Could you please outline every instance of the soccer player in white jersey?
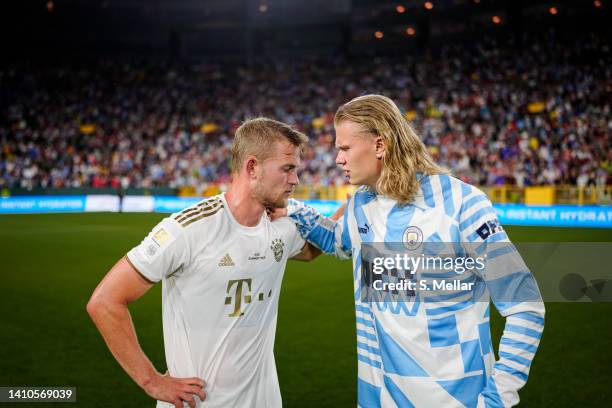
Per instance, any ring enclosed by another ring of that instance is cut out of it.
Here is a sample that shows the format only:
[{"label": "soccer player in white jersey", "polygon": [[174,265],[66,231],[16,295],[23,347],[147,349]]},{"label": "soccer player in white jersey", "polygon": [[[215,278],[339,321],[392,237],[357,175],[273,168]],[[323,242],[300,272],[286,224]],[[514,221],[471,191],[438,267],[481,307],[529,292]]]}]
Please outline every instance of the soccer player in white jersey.
[{"label": "soccer player in white jersey", "polygon": [[[381,95],[366,95],[352,100],[339,108],[335,117],[337,164],[342,167],[350,183],[361,186],[347,203],[343,220],[338,222],[324,218],[311,208],[290,199],[289,214],[297,223],[303,237],[328,253],[353,259],[356,318],[358,373],[358,406],[363,407],[511,407],[519,402],[518,390],[525,384],[544,327],[544,306],[535,280],[505,233],[487,196],[476,188],[451,176],[434,162],[425,147],[392,100]],[[471,254],[488,256],[485,271],[470,277],[480,291],[469,292],[459,291],[441,298],[419,291],[409,303],[371,301],[363,298],[362,242],[404,243],[408,244],[459,243],[459,253],[468,247]],[[496,362],[490,337],[489,320],[490,299],[507,321],[499,347],[499,358]]]},{"label": "soccer player in white jersey", "polygon": [[[266,208],[283,207],[298,181],[297,173],[302,147],[308,138],[287,125],[263,117],[246,121],[237,129],[232,151],[233,182],[228,192],[205,200],[161,221],[140,244],[127,253],[108,273],[93,293],[87,309],[115,358],[136,383],[149,395],[158,400],[158,407],[200,406],[203,399],[205,407],[278,407],[282,405],[273,352],[280,289],[287,259],[311,260],[321,252],[304,242],[292,221],[286,218],[271,222],[266,212]],[[158,281],[162,282],[162,309],[165,353],[168,371],[166,375],[158,373],[139,345],[127,305],[140,297]]]}]

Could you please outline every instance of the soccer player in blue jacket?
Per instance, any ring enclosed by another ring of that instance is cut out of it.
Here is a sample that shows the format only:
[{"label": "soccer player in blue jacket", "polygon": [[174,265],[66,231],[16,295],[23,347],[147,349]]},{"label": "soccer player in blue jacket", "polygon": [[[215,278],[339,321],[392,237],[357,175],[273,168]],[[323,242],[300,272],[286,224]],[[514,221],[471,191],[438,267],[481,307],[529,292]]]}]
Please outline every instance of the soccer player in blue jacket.
[{"label": "soccer player in blue jacket", "polygon": [[[351,184],[360,186],[347,203],[343,219],[335,222],[297,201],[291,201],[288,212],[297,224],[303,237],[327,253],[342,258],[352,257],[355,297],[358,370],[358,406],[365,407],[511,407],[519,402],[518,390],[525,385],[544,328],[544,306],[535,280],[499,223],[490,200],[480,190],[453,177],[436,163],[393,101],[381,95],[366,95],[354,99],[339,108],[335,117],[337,161]],[[362,244],[371,242],[423,244],[454,243],[458,252],[467,251],[470,255],[486,257],[486,269],[467,275],[476,289],[436,297],[417,290],[411,302],[381,302],[363,298]],[[499,348],[499,360],[495,357],[490,338],[489,307],[491,299],[506,322]]]}]

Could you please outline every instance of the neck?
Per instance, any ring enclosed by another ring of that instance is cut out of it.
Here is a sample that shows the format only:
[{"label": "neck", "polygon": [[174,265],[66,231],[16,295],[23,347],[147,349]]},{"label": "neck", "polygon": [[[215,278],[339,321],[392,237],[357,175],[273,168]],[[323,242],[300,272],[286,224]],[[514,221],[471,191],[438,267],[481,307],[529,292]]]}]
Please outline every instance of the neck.
[{"label": "neck", "polygon": [[378,180],[380,177],[380,175],[377,175],[376,177],[370,180],[368,180],[363,184],[365,185],[371,189],[372,191],[376,191],[376,187]]},{"label": "neck", "polygon": [[251,190],[248,185],[238,180],[233,183],[225,196],[230,211],[239,224],[249,227],[255,226],[258,224],[265,209],[261,203],[253,197]]}]

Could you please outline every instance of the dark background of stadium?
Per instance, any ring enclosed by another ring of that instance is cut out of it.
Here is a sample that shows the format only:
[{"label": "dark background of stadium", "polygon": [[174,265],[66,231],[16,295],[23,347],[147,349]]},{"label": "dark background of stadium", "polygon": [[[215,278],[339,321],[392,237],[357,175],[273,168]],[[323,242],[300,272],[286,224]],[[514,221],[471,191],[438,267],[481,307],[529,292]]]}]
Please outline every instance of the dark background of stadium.
[{"label": "dark background of stadium", "polygon": [[[434,1],[434,10],[426,11],[420,1],[333,0],[205,1],[82,0],[26,1],[2,3],[0,14],[1,66],[18,66],[22,64],[90,66],[103,59],[195,61],[241,60],[248,63],[259,58],[290,58],[310,55],[325,59],[342,55],[348,60],[383,55],[427,55],[448,43],[513,34],[529,45],[529,39],[543,36],[552,29],[568,38],[592,34],[602,39],[611,39],[610,4],[604,0],[599,8],[591,1]],[[108,268],[141,238],[163,216],[158,214],[76,214],[72,215],[16,215],[0,217],[0,251],[2,286],[0,332],[0,385],[77,386],[79,406],[153,406],[153,402],[127,377],[113,359],[84,311],[87,298]],[[314,264],[289,264],[283,287],[276,344],[276,357],[284,402],[287,407],[355,407],[356,383],[354,324],[349,265],[322,258]],[[609,405],[612,370],[610,303],[592,304],[547,304],[547,324],[539,353],[534,362],[528,384],[521,393],[523,407],[599,407]],[[164,370],[159,287],[133,306],[135,323],[141,342],[159,370]],[[612,241],[609,230],[531,228],[507,228],[511,239],[519,241]],[[492,317],[493,339],[499,339],[503,322],[497,314]],[[407,38],[404,28],[414,26],[416,35]],[[380,41],[372,35],[377,29],[386,33]],[[492,24],[491,15],[499,15],[503,24]],[[394,9],[400,3],[407,9],[401,14]],[[555,16],[548,11],[553,6],[559,10]]]},{"label": "dark background of stadium", "polygon": [[[605,0],[596,8],[593,1],[581,0],[548,1],[538,0],[436,0],[432,10],[425,9],[422,1],[350,0],[165,0],[98,0],[26,0],[18,2],[4,2],[0,16],[1,45],[3,62],[19,59],[40,59],[55,63],[71,57],[134,57],[186,59],[215,59],[222,55],[250,58],[263,55],[273,56],[282,54],[355,55],[381,53],[397,54],[430,50],[451,40],[479,38],[505,31],[521,34],[527,32],[536,36],[552,27],[568,35],[590,31],[609,39],[611,32],[609,6]],[[416,34],[410,39],[405,33],[406,26],[414,26]],[[384,31],[385,37],[378,42],[372,35],[375,30]],[[490,23],[493,15],[500,16],[502,23],[498,25]],[[405,12],[397,13],[395,5],[403,5]],[[558,12],[553,15],[548,10],[555,6]]]}]

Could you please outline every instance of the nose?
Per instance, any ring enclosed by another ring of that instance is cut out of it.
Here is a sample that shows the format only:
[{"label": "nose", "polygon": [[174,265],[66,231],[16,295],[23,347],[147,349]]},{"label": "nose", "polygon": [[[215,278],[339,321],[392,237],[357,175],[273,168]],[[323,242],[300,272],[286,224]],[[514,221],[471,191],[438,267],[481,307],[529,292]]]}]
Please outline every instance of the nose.
[{"label": "nose", "polygon": [[336,164],[341,166],[342,165],[346,164],[346,160],[342,151],[338,151],[335,162],[336,162]]},{"label": "nose", "polygon": [[297,171],[293,171],[291,172],[288,180],[289,184],[294,185],[300,184],[299,183],[299,179],[297,173]]}]

